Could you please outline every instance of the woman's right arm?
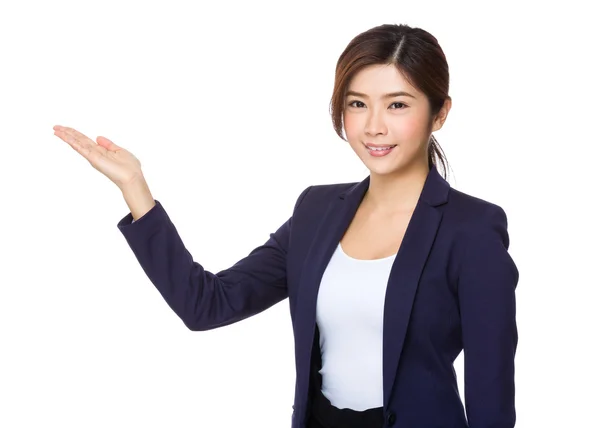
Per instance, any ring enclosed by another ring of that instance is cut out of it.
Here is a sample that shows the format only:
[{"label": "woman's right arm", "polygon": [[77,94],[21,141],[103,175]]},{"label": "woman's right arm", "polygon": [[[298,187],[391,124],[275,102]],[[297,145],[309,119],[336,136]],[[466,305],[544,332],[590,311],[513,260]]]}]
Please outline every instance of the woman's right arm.
[{"label": "woman's right arm", "polygon": [[[292,216],[272,234],[265,243],[251,251],[248,255],[229,268],[216,273],[209,272],[199,263],[194,261],[161,203],[153,199],[154,205],[132,224],[134,214],[130,213],[119,222],[118,226],[147,276],[168,304],[190,330],[199,331],[208,330],[232,324],[263,311],[284,299],[288,296],[286,267],[289,238],[292,226]],[[296,203],[296,208],[309,191],[310,187],[303,191]],[[137,200],[145,200],[144,195],[136,195]]]},{"label": "woman's right arm", "polygon": [[[120,188],[131,212],[117,224],[146,274],[173,310],[191,330],[208,330],[234,323],[264,310],[287,297],[287,255],[292,223],[292,216],[272,234],[267,241],[233,266],[215,274],[208,271],[195,261],[185,247],[176,229],[160,202],[154,199],[143,176],[140,161],[130,152],[104,137],[97,137],[96,142],[73,128],[56,125],[53,129],[55,134],[85,158],[97,170],[103,174]],[[310,186],[298,198],[296,208],[308,192]]]}]

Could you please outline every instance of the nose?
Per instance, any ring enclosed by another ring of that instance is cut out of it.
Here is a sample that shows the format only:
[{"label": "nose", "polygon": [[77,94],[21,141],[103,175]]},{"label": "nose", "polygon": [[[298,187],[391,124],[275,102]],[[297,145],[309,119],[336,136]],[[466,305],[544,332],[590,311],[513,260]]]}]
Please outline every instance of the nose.
[{"label": "nose", "polygon": [[385,135],[387,132],[387,128],[384,120],[383,115],[375,111],[374,111],[368,115],[364,130],[365,134],[371,136],[375,136],[381,134]]}]

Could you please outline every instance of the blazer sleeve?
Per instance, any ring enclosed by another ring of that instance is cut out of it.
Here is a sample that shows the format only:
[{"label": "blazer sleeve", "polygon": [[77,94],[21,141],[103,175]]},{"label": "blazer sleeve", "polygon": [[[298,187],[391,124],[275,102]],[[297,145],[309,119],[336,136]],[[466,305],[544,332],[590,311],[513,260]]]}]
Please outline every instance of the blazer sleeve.
[{"label": "blazer sleeve", "polygon": [[462,256],[460,260],[458,283],[458,293],[463,337],[465,407],[470,428],[513,428],[516,420],[515,403],[514,362],[518,339],[516,320],[516,301],[515,292],[519,277],[519,271],[508,252],[509,242],[506,214],[500,206],[493,205],[487,215],[481,216],[474,226],[470,224],[463,236]]},{"label": "blazer sleeve", "polygon": [[[131,212],[119,221],[117,225],[145,273],[170,307],[190,330],[201,331],[213,329],[234,323],[259,313],[288,297],[286,268],[289,240],[293,222],[293,215],[274,232],[264,244],[255,248],[245,257],[229,268],[216,273],[211,273],[193,259],[161,203],[155,199],[155,206],[133,223]],[[294,213],[310,189],[308,186],[299,196],[294,207]]]}]

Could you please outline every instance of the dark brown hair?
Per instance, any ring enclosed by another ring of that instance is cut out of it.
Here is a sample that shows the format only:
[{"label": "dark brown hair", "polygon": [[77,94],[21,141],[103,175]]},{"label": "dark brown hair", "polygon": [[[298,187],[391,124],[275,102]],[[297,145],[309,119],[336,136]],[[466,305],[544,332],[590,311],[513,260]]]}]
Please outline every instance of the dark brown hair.
[{"label": "dark brown hair", "polygon": [[[346,141],[342,134],[344,105],[346,93],[350,81],[360,70],[367,66],[393,64],[411,85],[425,94],[430,104],[430,130],[434,119],[449,96],[449,72],[445,55],[434,36],[422,29],[400,24],[385,24],[370,29],[353,38],[339,58],[336,66],[334,87],[330,105],[330,112],[334,128],[337,134]],[[429,168],[438,164],[436,157],[442,162],[444,179],[447,175],[448,163],[444,153],[435,137],[431,135],[428,148]]]}]

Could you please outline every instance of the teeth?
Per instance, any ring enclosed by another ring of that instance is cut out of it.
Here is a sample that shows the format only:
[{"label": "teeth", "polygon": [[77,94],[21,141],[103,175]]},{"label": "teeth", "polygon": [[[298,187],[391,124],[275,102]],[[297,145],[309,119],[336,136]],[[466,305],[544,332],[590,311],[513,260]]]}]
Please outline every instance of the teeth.
[{"label": "teeth", "polygon": [[369,146],[366,146],[371,150],[378,151],[382,151],[391,149],[392,148],[396,146],[394,145],[392,146],[377,148]]}]

